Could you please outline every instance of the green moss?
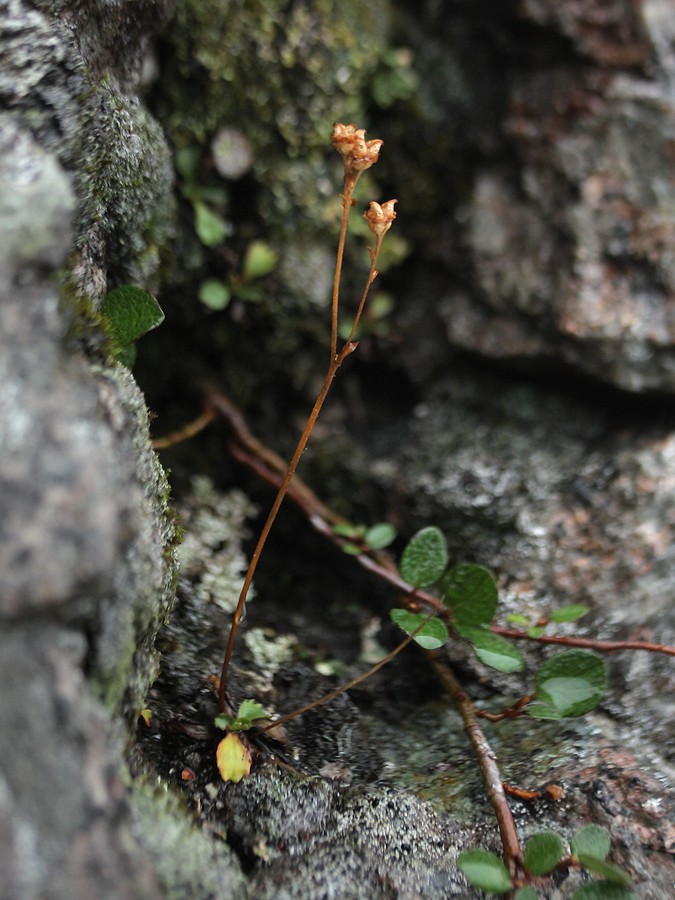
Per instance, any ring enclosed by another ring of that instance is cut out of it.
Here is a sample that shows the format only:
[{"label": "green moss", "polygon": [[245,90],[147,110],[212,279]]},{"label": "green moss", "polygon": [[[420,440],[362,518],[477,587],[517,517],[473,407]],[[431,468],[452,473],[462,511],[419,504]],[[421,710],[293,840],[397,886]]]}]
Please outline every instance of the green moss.
[{"label": "green moss", "polygon": [[213,897],[242,898],[246,896],[245,883],[236,857],[224,841],[207,830],[200,830],[179,798],[168,790],[166,785],[156,786],[137,779],[130,793],[130,804],[138,840],[146,854],[151,858],[164,890],[163,896],[175,900],[186,897],[202,900]]},{"label": "green moss", "polygon": [[[82,197],[82,210],[77,241],[80,249],[86,244],[107,271],[108,287],[122,283],[137,284],[152,290],[159,265],[160,250],[169,237],[173,215],[173,170],[169,152],[162,130],[137,99],[125,97],[104,80],[93,87],[86,106],[82,126],[85,137],[81,149],[83,163],[79,191]],[[85,282],[79,285],[80,291],[96,302],[101,299],[107,285]]]},{"label": "green moss", "polygon": [[303,210],[315,224],[323,217],[316,212],[326,199],[317,186],[325,176],[326,144],[335,120],[363,122],[367,86],[385,50],[385,37],[388,21],[388,3],[381,0],[366,4],[359,0],[327,0],[289,5],[276,0],[178,0],[175,21],[167,36],[170,45],[169,56],[156,97],[158,113],[176,146],[206,145],[223,125],[233,125],[243,133],[251,146],[254,176],[265,188],[265,199],[258,212],[275,227],[283,227],[290,211]]}]

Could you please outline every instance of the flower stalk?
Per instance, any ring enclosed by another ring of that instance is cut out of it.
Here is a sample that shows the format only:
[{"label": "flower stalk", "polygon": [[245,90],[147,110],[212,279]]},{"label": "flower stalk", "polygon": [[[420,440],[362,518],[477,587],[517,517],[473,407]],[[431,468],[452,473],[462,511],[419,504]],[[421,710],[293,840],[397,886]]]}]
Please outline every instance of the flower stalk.
[{"label": "flower stalk", "polygon": [[349,335],[339,351],[338,346],[340,299],[340,285],[349,215],[354,202],[353,194],[360,175],[378,161],[383,142],[379,140],[365,141],[365,130],[338,123],[333,128],[332,143],[343,159],[344,169],[342,200],[342,215],[332,290],[330,359],[323,383],[280,485],[251,557],[233,616],[221,670],[218,700],[221,715],[229,708],[227,691],[229,667],[236,635],[241,621],[247,598],[260,557],[297,467],[338,370],[346,358],[357,349],[358,345],[354,338],[370,289],[378,274],[376,266],[383,240],[397,214],[394,209],[397,200],[390,200],[381,205],[372,201],[364,215],[375,238],[375,245],[370,249],[370,268]]}]

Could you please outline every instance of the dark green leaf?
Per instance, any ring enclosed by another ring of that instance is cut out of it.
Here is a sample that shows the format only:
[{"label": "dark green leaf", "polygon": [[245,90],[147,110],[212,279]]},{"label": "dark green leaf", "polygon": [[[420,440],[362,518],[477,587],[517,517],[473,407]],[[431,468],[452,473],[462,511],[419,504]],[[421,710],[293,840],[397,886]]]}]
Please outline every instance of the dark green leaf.
[{"label": "dark green leaf", "polygon": [[231,297],[231,292],[229,286],[222,281],[217,279],[209,279],[202,282],[199,287],[198,296],[201,302],[209,308],[218,311],[225,309],[229,304]]},{"label": "dark green leaf", "polygon": [[564,843],[558,834],[549,831],[533,835],[526,843],[524,849],[524,860],[526,869],[532,874],[538,876],[547,874],[555,868],[562,858],[564,853]]},{"label": "dark green leaf", "polygon": [[497,587],[493,575],[483,566],[472,564],[460,564],[449,570],[441,579],[440,589],[443,600],[452,612],[454,622],[460,625],[487,625],[492,621],[497,607],[498,599]]},{"label": "dark green leaf", "polygon": [[[425,649],[430,650],[436,649],[443,645],[448,639],[448,633],[445,625],[439,618],[431,618],[420,630],[413,640]],[[409,635],[429,616],[422,614],[415,614],[403,609],[391,609],[390,614],[391,620]]]},{"label": "dark green leaf", "polygon": [[613,864],[584,853],[576,854],[578,861],[584,868],[603,878],[610,883],[615,885],[626,886],[631,883],[631,877],[626,871]]},{"label": "dark green leaf", "polygon": [[105,321],[110,335],[117,346],[121,348],[132,343],[148,331],[158,326],[164,319],[164,314],[155,297],[144,289],[134,286],[121,286],[110,291],[103,300],[100,312]]},{"label": "dark green leaf", "polygon": [[610,848],[610,834],[604,827],[594,824],[590,824],[583,827],[575,834],[570,843],[571,852],[577,856],[581,853],[603,860],[608,855]]},{"label": "dark green leaf", "polygon": [[228,230],[227,225],[222,217],[213,211],[203,203],[198,201],[194,203],[195,223],[195,229],[199,238],[203,244],[209,247],[215,246],[221,243],[226,235]]},{"label": "dark green leaf", "polygon": [[441,531],[436,526],[429,526],[416,533],[404,549],[400,564],[400,572],[404,580],[415,587],[426,587],[438,581],[446,568],[448,560],[448,551],[446,541]]},{"label": "dark green leaf", "polygon": [[576,621],[587,613],[590,609],[586,606],[581,604],[571,604],[553,611],[549,616],[549,621],[557,623]]},{"label": "dark green leaf", "polygon": [[524,668],[524,659],[515,646],[504,638],[484,628],[469,626],[458,628],[460,635],[470,642],[477,656],[482,662],[491,667],[505,673],[520,671]]},{"label": "dark green leaf", "polygon": [[194,180],[198,169],[200,158],[200,150],[196,147],[185,147],[177,151],[175,159],[177,171],[182,178],[190,182]]},{"label": "dark green leaf", "polygon": [[378,523],[367,529],[364,538],[365,542],[371,550],[377,550],[382,549],[390,545],[396,537],[396,529],[388,523]]},{"label": "dark green leaf", "polygon": [[537,900],[537,894],[535,890],[531,886],[527,886],[518,889],[514,896],[514,900]]},{"label": "dark green leaf", "polygon": [[635,900],[635,896],[632,891],[624,887],[607,882],[593,882],[582,886],[582,887],[575,891],[572,900]]},{"label": "dark green leaf", "polygon": [[511,879],[507,870],[501,860],[493,853],[481,849],[461,852],[458,858],[458,867],[473,886],[489,893],[500,894],[506,893],[512,889]]},{"label": "dark green leaf", "polygon": [[566,717],[583,715],[595,707],[601,698],[606,684],[606,667],[603,659],[598,655],[589,651],[579,650],[571,650],[553,656],[542,665],[535,678],[535,683],[537,699],[556,710],[561,716]]}]

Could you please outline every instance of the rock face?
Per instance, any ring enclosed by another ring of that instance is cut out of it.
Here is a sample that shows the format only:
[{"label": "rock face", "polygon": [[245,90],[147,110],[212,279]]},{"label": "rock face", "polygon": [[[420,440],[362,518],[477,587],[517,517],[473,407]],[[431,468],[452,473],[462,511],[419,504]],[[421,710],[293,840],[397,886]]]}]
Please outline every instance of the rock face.
[{"label": "rock face", "polygon": [[[213,694],[209,689],[242,564],[241,539],[249,502],[242,493],[221,494],[205,480],[187,505],[181,604],[163,634],[164,668],[148,699],[159,665],[156,636],[173,607],[177,563],[166,477],[150,447],[146,404],[131,372],[111,361],[97,312],[107,289],[131,283],[177,298],[152,367],[186,409],[185,371],[216,376],[261,410],[274,439],[296,416],[291,406],[315,376],[316,318],[326,313],[337,189],[326,143],[332,121],[371,115],[369,136],[386,138],[381,183],[392,182],[411,255],[395,282],[397,320],[364,336],[358,359],[308,455],[322,498],[396,520],[405,534],[433,521],[446,532],[455,558],[480,560],[497,572],[507,606],[533,615],[570,601],[589,603],[588,636],[672,641],[674,419],[667,407],[632,408],[621,394],[589,390],[598,381],[636,393],[675,392],[672,138],[673,26],[666,2],[526,0],[409,4],[333,2],[246,5],[223,0],[0,0],[0,853],[1,900],[162,897],[472,896],[455,866],[457,851],[477,844],[499,850],[495,826],[456,714],[441,700],[424,668],[406,656],[360,694],[289,725],[289,769],[263,765],[239,786],[221,785],[214,767]],[[672,882],[671,709],[673,674],[664,656],[625,654],[613,660],[609,693],[593,717],[565,728],[499,723],[490,734],[508,779],[526,787],[555,776],[567,789],[565,802],[540,808],[514,801],[521,837],[550,826],[568,837],[584,822],[599,821],[614,833],[614,859],[632,870],[644,898],[663,900]],[[327,571],[324,546],[305,549],[302,524],[277,551],[271,577],[261,577],[235,668],[236,687],[284,711],[323,691],[313,653],[359,670],[358,647],[374,616],[386,618],[390,597],[344,575],[343,556]],[[577,394],[456,364],[456,348],[540,373],[542,365],[575,370]],[[481,702],[496,705],[523,683],[495,676],[454,643],[447,652]],[[245,282],[241,264],[252,239],[268,240],[283,258],[263,287]],[[168,22],[160,54],[165,70],[153,93],[154,119],[142,98],[148,39]],[[235,299],[216,316],[189,302],[206,276],[223,282]],[[193,154],[192,181],[181,171],[178,215],[166,129],[175,148]],[[204,214],[229,237],[225,248],[205,242],[194,222]],[[550,900],[569,897],[584,877],[577,872],[546,887]],[[223,434],[215,436],[204,457],[222,479]],[[136,716],[147,701],[152,722],[135,741]],[[165,788],[170,781],[193,803],[194,819]],[[196,474],[192,456],[179,477]]]},{"label": "rock face", "polygon": [[[428,75],[430,105],[422,136],[440,152],[449,144],[455,160],[446,167],[447,202],[456,204],[447,218],[436,219],[430,243],[435,262],[449,263],[444,284],[432,288],[450,344],[501,360],[561,363],[630,391],[674,393],[675,385],[674,325],[675,281],[673,206],[674,199],[672,130],[675,119],[672,15],[668,4],[658,0],[559,4],[552,0],[504,4],[498,13],[490,3],[460,3],[426,5],[418,64]],[[437,34],[429,55],[425,36]],[[430,210],[439,203],[431,197]]]},{"label": "rock face", "polygon": [[[89,4],[85,15],[77,3],[29,4],[9,0],[0,4],[0,90],[4,111],[0,117],[0,377],[3,387],[0,403],[0,801],[0,895],[4,898],[121,896],[156,896],[156,876],[136,848],[125,798],[123,750],[158,664],[153,637],[173,604],[174,526],[167,510],[168,487],[164,473],[150,447],[145,402],[130,373],[95,349],[103,335],[91,316],[108,283],[155,277],[158,232],[151,233],[151,221],[169,208],[167,154],[160,130],[124,90],[139,62],[138,33],[129,27],[131,3]],[[115,82],[103,80],[98,65],[106,40],[115,54]],[[70,288],[59,296],[58,273],[69,273]],[[156,13],[155,4],[146,3],[145,16]]]}]

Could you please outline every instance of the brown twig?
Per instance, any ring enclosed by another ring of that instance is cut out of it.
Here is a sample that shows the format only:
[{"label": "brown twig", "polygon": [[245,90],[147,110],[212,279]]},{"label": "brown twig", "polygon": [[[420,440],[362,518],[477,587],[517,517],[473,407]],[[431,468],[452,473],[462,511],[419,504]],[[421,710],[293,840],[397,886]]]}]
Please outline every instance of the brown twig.
[{"label": "brown twig", "polygon": [[614,652],[625,650],[655,652],[675,656],[675,647],[651,642],[626,640],[620,641],[605,640],[570,636],[570,637],[547,635],[531,636],[525,632],[494,625],[490,629],[499,635],[516,640],[528,640],[541,643],[562,645],[586,648],[610,654]]},{"label": "brown twig", "polygon": [[165,436],[152,441],[152,446],[154,450],[165,449],[185,441],[197,435],[209,425],[218,415],[217,411],[207,404],[202,413],[196,418],[181,428]]},{"label": "brown twig", "polygon": [[515,824],[504,788],[494,752],[488,742],[478,720],[474,705],[452,672],[448,664],[435,653],[424,651],[439,681],[444,689],[454,701],[461,715],[465,732],[474,749],[483,778],[487,797],[495,813],[497,820],[504,852],[505,863],[512,877],[516,875],[516,868],[522,865],[522,854]]}]

